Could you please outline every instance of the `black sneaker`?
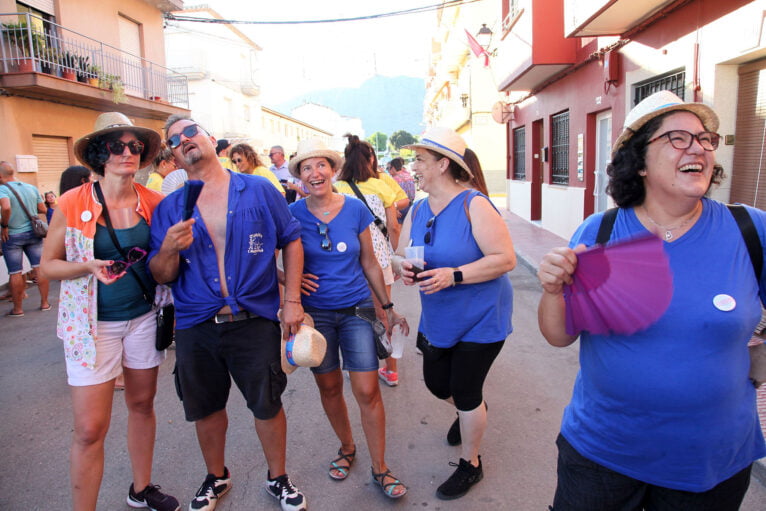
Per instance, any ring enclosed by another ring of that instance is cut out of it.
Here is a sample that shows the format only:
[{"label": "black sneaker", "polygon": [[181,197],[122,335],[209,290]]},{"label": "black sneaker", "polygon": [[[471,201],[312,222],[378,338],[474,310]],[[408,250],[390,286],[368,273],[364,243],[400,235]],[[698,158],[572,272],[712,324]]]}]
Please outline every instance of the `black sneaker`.
[{"label": "black sneaker", "polygon": [[130,484],[129,493],[127,499],[127,503],[130,507],[137,508],[147,508],[153,511],[180,511],[180,505],[177,499],[169,495],[162,493],[159,485],[148,485],[140,492],[136,494],[133,484]]},{"label": "black sneaker", "polygon": [[280,476],[274,479],[270,479],[270,474],[268,474],[266,489],[269,494],[279,500],[282,511],[303,511],[307,510],[307,503],[305,497],[292,483],[286,474]]},{"label": "black sneaker", "polygon": [[213,474],[208,474],[205,480],[190,503],[189,508],[190,511],[211,511],[215,509],[218,500],[230,490],[232,486],[230,473],[228,468],[224,467],[224,476],[218,477]]},{"label": "black sneaker", "polygon": [[458,465],[450,461],[450,466],[456,466],[457,468],[453,474],[437,489],[436,496],[443,500],[450,500],[459,498],[466,494],[474,484],[478,483],[483,477],[482,463],[479,455],[479,466],[475,467],[469,462],[461,458]]}]

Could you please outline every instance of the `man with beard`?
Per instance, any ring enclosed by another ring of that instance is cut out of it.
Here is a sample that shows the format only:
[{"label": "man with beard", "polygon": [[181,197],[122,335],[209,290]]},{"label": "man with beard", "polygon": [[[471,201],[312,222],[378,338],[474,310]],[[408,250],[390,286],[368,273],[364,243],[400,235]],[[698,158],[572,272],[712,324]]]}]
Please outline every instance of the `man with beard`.
[{"label": "man with beard", "polygon": [[214,510],[217,500],[231,489],[231,475],[223,462],[228,418],[225,410],[232,377],[238,386],[255,418],[255,426],[268,466],[266,490],[279,501],[283,510],[306,510],[306,498],[291,482],[285,471],[286,420],[280,397],[286,386],[286,376],[280,366],[280,331],[277,316],[280,300],[274,251],[283,250],[285,281],[283,319],[285,335],[297,332],[304,317],[300,295],[303,253],[300,237],[300,224],[290,215],[285,200],[269,181],[261,177],[235,173],[223,168],[216,155],[216,140],[191,118],[173,115],[167,121],[165,127],[167,142],[180,166],[187,170],[190,180],[203,180],[204,184],[191,219],[183,221],[184,192],[180,190],[168,196],[155,210],[151,227],[152,240],[149,267],[156,281],[171,286],[176,307],[177,385],[187,420],[194,423],[208,474],[190,505],[190,510]]}]

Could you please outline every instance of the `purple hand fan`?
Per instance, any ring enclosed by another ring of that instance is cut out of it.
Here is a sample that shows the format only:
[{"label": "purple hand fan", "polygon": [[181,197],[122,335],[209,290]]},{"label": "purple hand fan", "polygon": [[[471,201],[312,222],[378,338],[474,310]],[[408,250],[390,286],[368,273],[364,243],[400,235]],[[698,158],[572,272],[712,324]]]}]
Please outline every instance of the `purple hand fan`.
[{"label": "purple hand fan", "polygon": [[566,304],[566,330],[568,335],[578,335],[582,330],[594,334],[632,334],[648,327],[663,315],[670,303],[673,292],[669,261],[663,247],[663,241],[654,236],[647,236],[604,246],[598,245],[578,254],[578,263],[571,285],[564,285],[564,296]]},{"label": "purple hand fan", "polygon": [[192,217],[194,208],[201,190],[204,185],[204,182],[200,180],[189,180],[184,183],[184,209],[183,220],[185,221]]}]

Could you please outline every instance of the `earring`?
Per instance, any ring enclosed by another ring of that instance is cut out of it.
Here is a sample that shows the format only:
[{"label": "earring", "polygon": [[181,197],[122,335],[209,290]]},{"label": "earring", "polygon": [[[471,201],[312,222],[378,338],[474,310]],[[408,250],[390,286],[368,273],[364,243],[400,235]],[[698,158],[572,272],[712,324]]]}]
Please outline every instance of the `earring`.
[{"label": "earring", "polygon": [[645,177],[647,174],[646,170],[640,170],[639,172],[638,170],[638,175],[642,177]]}]

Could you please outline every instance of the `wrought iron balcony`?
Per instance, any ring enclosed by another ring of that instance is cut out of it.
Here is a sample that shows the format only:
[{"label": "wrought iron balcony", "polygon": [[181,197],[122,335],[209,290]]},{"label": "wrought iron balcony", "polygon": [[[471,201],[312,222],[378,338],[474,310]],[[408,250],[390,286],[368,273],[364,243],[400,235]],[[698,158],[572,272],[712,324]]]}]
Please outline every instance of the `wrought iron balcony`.
[{"label": "wrought iron balcony", "polygon": [[24,96],[55,100],[100,109],[108,107],[110,101],[124,104],[120,109],[130,114],[162,118],[175,111],[174,107],[188,109],[188,86],[186,76],[150,61],[28,13],[0,14],[0,87]]}]

